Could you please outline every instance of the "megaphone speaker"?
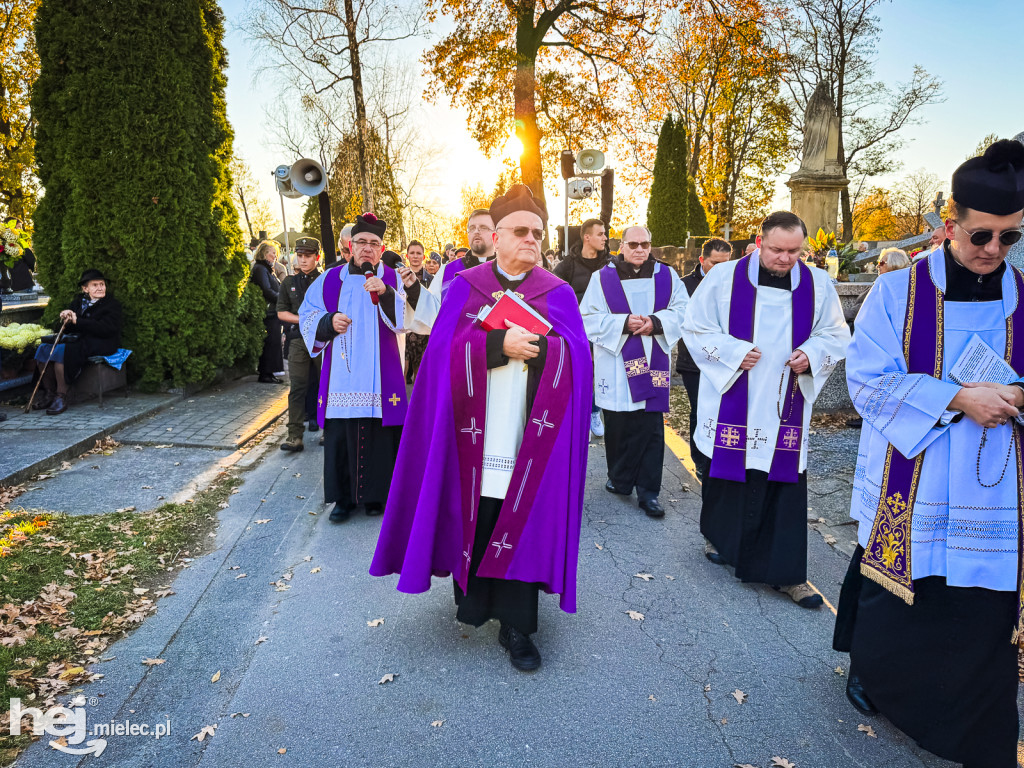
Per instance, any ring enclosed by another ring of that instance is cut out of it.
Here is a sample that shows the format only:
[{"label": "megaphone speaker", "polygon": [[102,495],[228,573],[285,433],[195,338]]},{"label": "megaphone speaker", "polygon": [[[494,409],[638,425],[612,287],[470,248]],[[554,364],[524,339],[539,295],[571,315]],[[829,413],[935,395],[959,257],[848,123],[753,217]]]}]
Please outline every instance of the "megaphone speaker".
[{"label": "megaphone speaker", "polygon": [[604,154],[597,150],[592,150],[588,149],[582,151],[577,155],[576,160],[577,165],[583,172],[592,173],[600,171],[604,167],[605,161]]},{"label": "megaphone speaker", "polygon": [[301,158],[291,166],[289,173],[289,180],[293,188],[302,195],[311,196],[316,196],[326,187],[327,179],[325,170],[317,161],[307,158]]}]

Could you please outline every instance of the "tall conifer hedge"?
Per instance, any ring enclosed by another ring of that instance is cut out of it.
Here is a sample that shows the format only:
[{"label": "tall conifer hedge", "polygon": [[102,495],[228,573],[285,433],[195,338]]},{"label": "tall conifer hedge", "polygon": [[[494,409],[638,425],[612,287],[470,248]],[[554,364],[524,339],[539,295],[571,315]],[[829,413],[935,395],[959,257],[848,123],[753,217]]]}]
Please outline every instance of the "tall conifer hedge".
[{"label": "tall conifer hedge", "polygon": [[653,246],[685,245],[688,217],[687,175],[685,163],[680,167],[676,126],[670,113],[666,118],[660,131],[653,172],[652,188],[647,213],[647,227],[651,232]]},{"label": "tall conifer hedge", "polygon": [[75,294],[80,273],[91,266],[104,271],[125,310],[123,346],[132,349],[131,371],[150,390],[168,381],[177,386],[209,380],[218,366],[253,366],[261,344],[263,304],[258,291],[248,284],[248,267],[237,217],[231,202],[229,167],[233,135],[226,116],[223,33],[223,16],[215,0],[151,0],[145,3],[87,0],[42,0],[35,24],[41,66],[33,97],[33,109],[38,122],[37,153],[39,176],[46,193],[36,211],[34,243],[42,281],[53,298],[47,316],[51,321]]}]

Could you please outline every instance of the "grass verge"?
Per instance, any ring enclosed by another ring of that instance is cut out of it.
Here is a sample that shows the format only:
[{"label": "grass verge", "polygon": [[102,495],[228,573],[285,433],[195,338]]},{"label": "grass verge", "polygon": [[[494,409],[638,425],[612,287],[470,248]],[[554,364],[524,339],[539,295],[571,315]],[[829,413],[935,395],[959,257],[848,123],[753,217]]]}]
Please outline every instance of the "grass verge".
[{"label": "grass verge", "polygon": [[171,594],[169,586],[174,572],[213,541],[206,535],[216,524],[218,511],[241,480],[224,473],[207,489],[183,504],[166,504],[151,512],[140,514],[130,509],[107,514],[81,516],[51,515],[35,510],[10,510],[28,520],[45,519],[46,524],[27,537],[19,539],[0,560],[0,766],[7,766],[32,739],[31,735],[10,736],[8,701],[17,696],[24,705],[46,710],[79,685],[100,677],[88,669],[112,642],[141,623],[156,607],[156,599]]}]

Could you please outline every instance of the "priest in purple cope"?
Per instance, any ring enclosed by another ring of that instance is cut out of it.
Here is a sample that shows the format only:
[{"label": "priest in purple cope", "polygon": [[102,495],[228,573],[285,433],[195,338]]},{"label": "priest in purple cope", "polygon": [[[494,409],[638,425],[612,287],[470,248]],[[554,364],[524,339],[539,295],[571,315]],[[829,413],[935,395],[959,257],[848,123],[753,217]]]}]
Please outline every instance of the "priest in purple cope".
[{"label": "priest in purple cope", "polygon": [[[535,642],[539,590],[559,595],[562,610],[575,613],[577,563],[588,445],[593,363],[574,292],[568,284],[537,266],[546,218],[545,206],[523,185],[515,185],[491,204],[496,260],[460,272],[450,283],[432,331],[415,384],[393,484],[370,574],[377,576],[399,573],[398,590],[414,594],[430,589],[432,576],[454,576],[458,620],[477,627],[494,618],[500,622],[499,640],[517,670],[535,670],[542,662]],[[509,323],[507,329],[485,331],[477,319],[481,309],[493,305],[506,290],[515,293],[553,326],[541,337]],[[430,469],[419,459],[426,454],[432,458]]]}]

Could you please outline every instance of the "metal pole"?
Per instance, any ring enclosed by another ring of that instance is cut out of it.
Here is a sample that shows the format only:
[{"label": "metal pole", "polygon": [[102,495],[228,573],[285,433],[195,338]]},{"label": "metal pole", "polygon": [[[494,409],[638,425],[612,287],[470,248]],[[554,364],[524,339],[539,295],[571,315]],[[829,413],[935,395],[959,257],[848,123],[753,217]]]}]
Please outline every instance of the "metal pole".
[{"label": "metal pole", "polygon": [[285,213],[284,196],[279,188],[279,195],[281,203],[282,217],[282,221],[284,233],[285,244],[285,254],[287,255],[290,246],[289,243],[289,237]]},{"label": "metal pole", "polygon": [[565,179],[565,223],[563,237],[563,252],[562,259],[564,260],[568,258],[569,226],[569,180]]}]

